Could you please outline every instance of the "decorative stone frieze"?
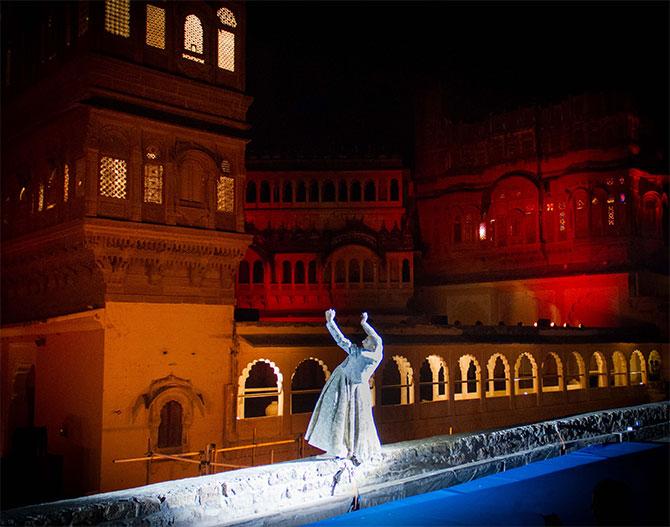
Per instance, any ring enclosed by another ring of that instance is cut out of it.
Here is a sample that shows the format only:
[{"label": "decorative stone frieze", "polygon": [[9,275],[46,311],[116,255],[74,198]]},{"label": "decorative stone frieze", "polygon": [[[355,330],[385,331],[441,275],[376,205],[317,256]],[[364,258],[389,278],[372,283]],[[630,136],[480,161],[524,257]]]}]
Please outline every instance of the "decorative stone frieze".
[{"label": "decorative stone frieze", "polygon": [[144,301],[179,302],[186,297],[210,303],[233,303],[234,272],[250,241],[250,236],[237,233],[197,232],[187,229],[95,219],[87,219],[55,227],[39,235],[10,241],[3,245],[3,293],[6,307],[4,317],[7,322],[35,319],[102,306],[106,300],[116,299]]}]

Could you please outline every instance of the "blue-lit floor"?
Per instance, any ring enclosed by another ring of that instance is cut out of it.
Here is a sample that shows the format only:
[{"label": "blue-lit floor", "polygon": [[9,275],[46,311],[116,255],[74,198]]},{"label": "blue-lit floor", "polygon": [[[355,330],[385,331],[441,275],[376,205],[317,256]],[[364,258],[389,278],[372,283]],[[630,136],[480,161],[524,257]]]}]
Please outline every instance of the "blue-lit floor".
[{"label": "blue-lit floor", "polygon": [[[367,526],[520,525],[669,525],[668,499],[669,443],[625,443],[589,447],[567,455],[535,463],[445,489],[354,512],[312,524],[322,527],[336,527],[348,525]],[[604,480],[610,480],[600,484],[595,504],[593,500],[595,486]]]}]

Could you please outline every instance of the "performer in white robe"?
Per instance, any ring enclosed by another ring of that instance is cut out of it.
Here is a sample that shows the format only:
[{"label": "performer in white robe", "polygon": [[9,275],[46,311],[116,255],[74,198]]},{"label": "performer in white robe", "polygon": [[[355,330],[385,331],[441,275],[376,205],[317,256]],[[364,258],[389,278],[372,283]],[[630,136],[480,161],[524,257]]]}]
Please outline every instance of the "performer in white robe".
[{"label": "performer in white robe", "polygon": [[332,309],[326,311],[326,326],[337,344],[348,353],[348,357],[334,370],[324,387],[314,409],[305,437],[309,444],[325,451],[330,455],[343,458],[350,458],[359,463],[366,461],[373,454],[379,451],[381,447],[373,418],[369,380],[383,358],[383,350],[382,339],[367,322],[367,313],[362,313],[361,325],[367,336],[360,347],[354,344],[343,335],[334,321],[336,311]]}]

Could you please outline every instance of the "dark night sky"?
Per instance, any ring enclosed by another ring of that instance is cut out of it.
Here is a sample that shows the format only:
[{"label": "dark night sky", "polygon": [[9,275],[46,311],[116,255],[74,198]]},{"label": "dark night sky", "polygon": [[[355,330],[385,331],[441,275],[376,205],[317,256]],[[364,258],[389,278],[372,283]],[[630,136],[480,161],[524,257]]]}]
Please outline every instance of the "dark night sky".
[{"label": "dark night sky", "polygon": [[256,98],[248,116],[254,128],[250,151],[275,150],[282,147],[307,152],[336,145],[366,147],[370,145],[405,154],[411,150],[412,130],[412,97],[417,87],[437,79],[448,89],[449,108],[455,118],[471,120],[497,110],[515,107],[525,101],[544,101],[586,91],[617,90],[632,93],[663,128],[667,128],[668,100],[668,2],[582,2],[578,3],[402,2],[262,2],[253,0],[247,3],[248,22],[247,45],[247,92]]}]

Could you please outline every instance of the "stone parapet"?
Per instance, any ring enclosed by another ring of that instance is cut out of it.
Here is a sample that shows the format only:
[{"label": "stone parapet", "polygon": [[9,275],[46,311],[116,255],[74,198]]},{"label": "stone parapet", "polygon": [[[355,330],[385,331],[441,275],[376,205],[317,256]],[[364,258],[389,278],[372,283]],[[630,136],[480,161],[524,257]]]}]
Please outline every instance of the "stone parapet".
[{"label": "stone parapet", "polygon": [[297,525],[344,513],[348,511],[443,488],[554,456],[592,444],[631,440],[647,440],[666,436],[670,431],[670,401],[603,411],[511,428],[463,435],[441,436],[386,445],[377,457],[366,464],[355,466],[348,460],[317,457],[150,485],[143,487],[11,510],[3,514],[2,525],[203,525]]}]

